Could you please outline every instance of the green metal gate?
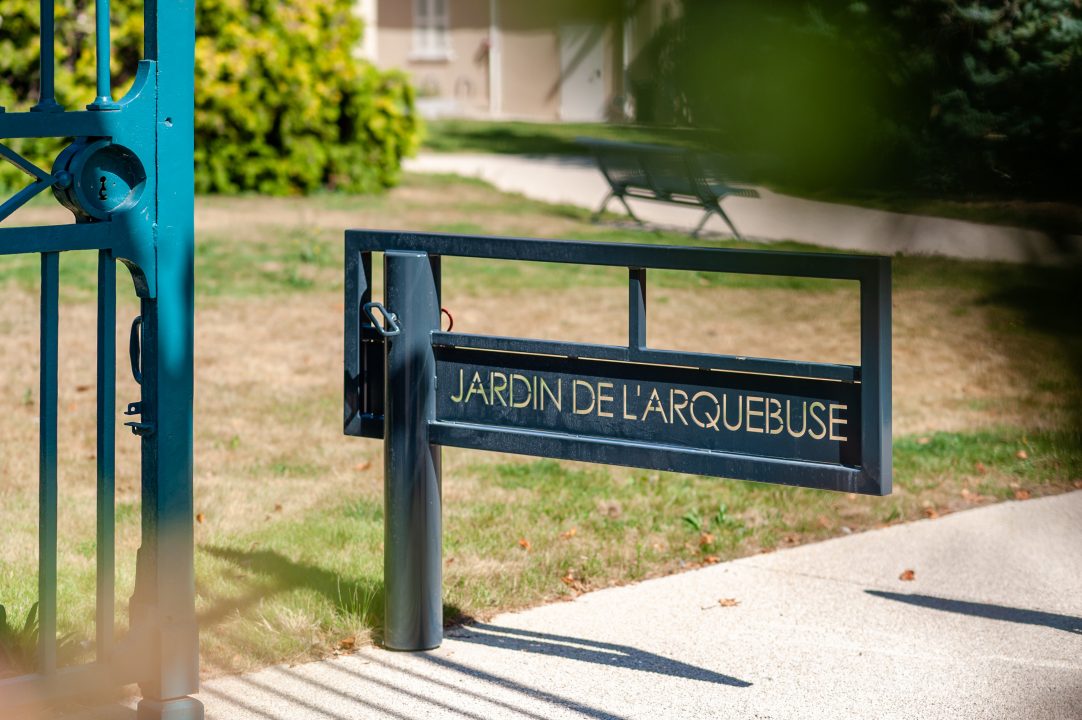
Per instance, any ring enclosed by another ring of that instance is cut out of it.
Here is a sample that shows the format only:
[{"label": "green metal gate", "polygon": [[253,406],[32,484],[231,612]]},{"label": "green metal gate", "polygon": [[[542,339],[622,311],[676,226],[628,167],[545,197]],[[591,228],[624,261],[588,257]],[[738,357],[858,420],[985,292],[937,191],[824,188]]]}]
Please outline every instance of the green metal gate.
[{"label": "green metal gate", "polygon": [[[37,673],[0,681],[0,717],[19,717],[18,708],[109,685],[138,682],[142,689],[139,718],[203,718],[203,706],[189,695],[198,691],[198,639],[194,606],[192,505],[193,169],[194,0],[145,0],[144,50],[131,91],[119,102],[111,99],[109,0],[96,0],[97,99],[85,109],[62,109],[54,97],[54,0],[41,0],[41,58],[39,96],[31,112],[0,112],[0,156],[28,175],[30,184],[0,205],[0,255],[38,253],[41,261],[41,347],[39,469],[39,640]],[[97,350],[97,589],[95,661],[78,667],[57,668],[57,387],[60,252],[91,249],[98,251]],[[128,405],[129,426],[141,441],[142,532],[128,635],[114,643],[114,490],[116,267],[118,260],[130,270],[141,311],[132,326],[132,368],[141,386],[141,399]],[[3,221],[34,196],[48,189],[75,215],[75,224],[31,227],[6,227]],[[3,143],[11,138],[72,138],[49,171],[36,166]]]}]

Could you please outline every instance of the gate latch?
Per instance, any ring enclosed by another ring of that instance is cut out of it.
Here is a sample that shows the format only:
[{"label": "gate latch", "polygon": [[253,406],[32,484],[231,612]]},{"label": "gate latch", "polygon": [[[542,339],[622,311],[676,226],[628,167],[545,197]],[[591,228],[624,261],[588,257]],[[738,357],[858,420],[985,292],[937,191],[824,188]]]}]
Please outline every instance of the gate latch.
[{"label": "gate latch", "polygon": [[[368,302],[363,305],[363,310],[374,326],[377,332],[384,337],[392,337],[400,334],[401,329],[398,323],[398,318],[396,314],[388,310],[382,303],[376,302]],[[377,319],[373,310],[378,310],[385,320],[386,326]]]},{"label": "gate latch", "polygon": [[[137,316],[132,323],[129,341],[129,355],[132,374],[137,384],[142,385],[141,358],[141,338],[142,320],[141,316]],[[154,434],[155,428],[153,424],[139,421],[125,422],[126,426],[131,428],[133,434],[137,436],[148,436]],[[142,416],[142,401],[129,403],[125,412],[125,416]]]}]

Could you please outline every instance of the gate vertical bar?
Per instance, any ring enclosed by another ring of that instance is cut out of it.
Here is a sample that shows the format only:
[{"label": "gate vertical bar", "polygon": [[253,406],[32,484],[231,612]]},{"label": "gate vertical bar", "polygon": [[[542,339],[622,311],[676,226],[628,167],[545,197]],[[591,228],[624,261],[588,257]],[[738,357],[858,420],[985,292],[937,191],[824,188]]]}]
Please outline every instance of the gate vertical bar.
[{"label": "gate vertical bar", "polygon": [[39,112],[55,112],[63,110],[55,100],[54,76],[55,72],[55,13],[54,0],[40,0],[40,32],[39,39],[40,45],[39,68],[39,101],[31,110]]},{"label": "gate vertical bar", "polygon": [[438,647],[442,641],[442,590],[441,447],[428,442],[428,424],[435,419],[435,361],[430,334],[440,328],[439,290],[436,280],[437,260],[422,252],[385,252],[385,288],[387,308],[398,317],[401,333],[387,338],[385,384],[385,547],[384,560],[385,594],[385,647],[395,650],[424,650]]},{"label": "gate vertical bar", "polygon": [[143,300],[142,421],[149,427],[142,439],[143,543],[140,549],[138,588],[142,632],[147,633],[151,659],[140,685],[144,696],[138,706],[138,720],[200,720],[204,716],[202,704],[190,696],[198,691],[198,630],[195,616],[193,474],[194,196],[194,68],[195,0],[145,0],[144,11],[146,59],[156,62],[157,101],[153,127],[156,162],[148,168],[157,196],[156,253],[157,297]]},{"label": "gate vertical bar", "polygon": [[98,257],[97,376],[97,472],[96,641],[96,653],[98,661],[106,661],[111,653],[115,627],[115,443],[116,275],[115,262],[109,251],[101,250]]},{"label": "gate vertical bar", "polygon": [[93,103],[87,107],[92,110],[110,110],[119,108],[118,104],[113,101],[111,93],[111,25],[110,0],[95,0],[96,26],[96,97]]},{"label": "gate vertical bar", "polygon": [[39,500],[39,599],[38,609],[39,631],[39,671],[43,674],[50,674],[56,671],[57,558],[57,438],[59,254],[55,252],[41,253],[40,358]]}]

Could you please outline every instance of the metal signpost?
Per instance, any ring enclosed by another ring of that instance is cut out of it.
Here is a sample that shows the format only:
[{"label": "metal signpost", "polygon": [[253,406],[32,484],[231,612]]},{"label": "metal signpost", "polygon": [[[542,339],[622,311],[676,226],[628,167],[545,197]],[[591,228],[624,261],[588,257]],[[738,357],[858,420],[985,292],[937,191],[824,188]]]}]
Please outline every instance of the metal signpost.
[{"label": "metal signpost", "polygon": [[[347,435],[385,439],[385,646],[396,650],[424,650],[442,642],[440,448],[445,445],[877,495],[891,491],[890,258],[364,231],[346,231],[344,424]],[[657,350],[646,343],[647,274],[650,268],[852,280],[860,285],[860,365],[848,365]],[[447,332],[440,329],[441,258],[445,256],[628,267],[628,345],[610,346]],[[384,303],[372,299],[372,252],[384,253]]]},{"label": "metal signpost", "polygon": [[[41,0],[41,61],[39,100],[30,112],[0,112],[0,156],[30,176],[27,187],[0,204],[0,223],[36,195],[48,189],[75,215],[75,224],[31,227],[0,227],[0,254],[36,253],[41,256],[41,344],[39,562],[39,672],[0,681],[0,717],[18,717],[18,706],[138,681],[144,695],[138,710],[139,719],[195,720],[204,716],[201,704],[189,696],[198,690],[198,643],[194,604],[192,482],[193,194],[194,0],[145,1],[144,50],[131,91],[118,102],[111,98],[109,0],[96,0],[97,98],[85,109],[66,110],[55,101],[53,0]],[[98,252],[97,443],[97,593],[95,661],[79,667],[58,668],[56,651],[57,521],[57,426],[59,254],[79,249]],[[142,309],[132,328],[132,369],[141,386],[141,397],[127,406],[128,424],[142,444],[142,532],[128,634],[114,643],[114,551],[115,313],[117,260],[130,271]],[[41,169],[2,143],[8,138],[74,138],[49,170]]]}]

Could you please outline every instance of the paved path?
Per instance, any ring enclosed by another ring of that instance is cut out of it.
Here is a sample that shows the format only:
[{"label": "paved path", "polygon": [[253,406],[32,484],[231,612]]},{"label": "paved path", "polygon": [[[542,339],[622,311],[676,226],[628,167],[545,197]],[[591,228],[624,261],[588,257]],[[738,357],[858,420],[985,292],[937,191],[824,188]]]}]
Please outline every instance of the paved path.
[{"label": "paved path", "polygon": [[[207,682],[201,694],[209,720],[499,719],[630,718],[887,719],[1081,720],[1082,711],[1082,491],[1050,498],[1003,504],[749,558],[621,588],[615,588],[454,630],[439,650],[408,655],[369,647],[356,655]],[[915,580],[903,583],[898,575],[914,569]],[[722,598],[733,598],[740,604],[723,608]]]},{"label": "paved path", "polygon": [[[1082,257],[1082,235],[1057,242],[1038,231],[898,213],[799,199],[760,188],[762,199],[729,198],[722,205],[745,237],[766,240],[797,240],[825,247],[875,253],[938,254],[962,258],[1047,263]],[[574,157],[426,153],[406,162],[405,168],[412,172],[451,173],[484,179],[498,188],[543,201],[597,209],[609,188],[591,159]],[[698,210],[645,201],[632,201],[636,213],[652,224],[684,230],[694,229],[703,214]],[[706,226],[707,232],[728,233],[723,221],[714,216]],[[624,212],[616,201],[609,206],[613,211]]]}]

